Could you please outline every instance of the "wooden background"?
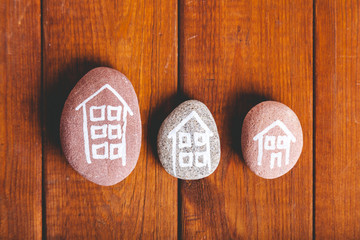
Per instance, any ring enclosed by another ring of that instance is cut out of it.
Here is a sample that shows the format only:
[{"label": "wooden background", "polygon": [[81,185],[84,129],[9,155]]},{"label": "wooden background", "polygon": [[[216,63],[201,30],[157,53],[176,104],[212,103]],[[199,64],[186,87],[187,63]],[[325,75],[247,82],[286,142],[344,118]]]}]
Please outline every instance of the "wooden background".
[{"label": "wooden background", "polygon": [[[285,239],[360,239],[360,2],[353,0],[255,0],[251,1],[185,0],[117,0],[1,0],[0,8],[0,239],[8,239]],[[121,71],[131,80],[139,99],[144,132],[140,158],[134,172],[122,182],[111,187],[98,186],[84,179],[67,164],[59,144],[59,119],[65,99],[78,80],[88,71],[96,66],[109,66]],[[180,181],[167,174],[157,159],[155,141],[160,124],[176,105],[188,98],[202,100],[214,115],[220,134],[222,150],[221,162],[215,173],[206,179],[195,181]],[[298,114],[304,133],[304,148],[297,165],[286,176],[273,180],[265,180],[254,175],[243,163],[240,148],[240,136],[242,120],[249,109],[263,100],[275,100],[286,104]]]}]

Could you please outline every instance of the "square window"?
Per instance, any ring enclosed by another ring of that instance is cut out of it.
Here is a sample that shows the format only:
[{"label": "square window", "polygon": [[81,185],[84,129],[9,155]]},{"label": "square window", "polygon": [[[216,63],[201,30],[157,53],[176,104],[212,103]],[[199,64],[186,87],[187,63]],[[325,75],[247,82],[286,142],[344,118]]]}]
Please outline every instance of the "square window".
[{"label": "square window", "polygon": [[207,152],[195,152],[195,166],[198,167],[202,167],[206,166],[209,162],[209,160],[210,160],[208,155]]},{"label": "square window", "polygon": [[177,133],[179,134],[179,148],[190,147],[191,147],[191,137],[190,133],[186,133],[181,132]]},{"label": "square window", "polygon": [[274,150],[275,148],[275,136],[265,136],[265,140],[264,147],[265,150]]},{"label": "square window", "polygon": [[[123,157],[124,155],[125,157],[125,151],[124,146],[121,142],[120,144],[110,144],[110,160],[118,159]],[[123,165],[125,165],[124,163]]]},{"label": "square window", "polygon": [[121,137],[122,132],[121,131],[121,126],[120,124],[114,125],[109,124],[108,127],[108,138],[111,139],[120,139]]},{"label": "square window", "polygon": [[202,133],[196,132],[194,134],[194,138],[195,146],[204,146],[206,143],[208,139],[208,137],[206,133]]},{"label": "square window", "polygon": [[94,122],[99,121],[104,121],[105,119],[105,108],[106,106],[104,105],[102,106],[91,106],[90,109],[90,120]]},{"label": "square window", "polygon": [[179,163],[180,167],[192,167],[193,163],[193,153],[181,152],[179,154]]},{"label": "square window", "polygon": [[290,144],[290,140],[288,136],[278,136],[277,139],[277,148],[280,149],[284,149],[288,148]]},{"label": "square window", "polygon": [[91,139],[95,139],[104,138],[107,136],[107,126],[106,124],[101,126],[92,125],[90,130],[91,134]]},{"label": "square window", "polygon": [[121,117],[121,113],[122,107],[120,106],[112,106],[108,105],[107,108],[107,119],[110,121],[120,121]]},{"label": "square window", "polygon": [[104,142],[103,144],[92,144],[92,153],[93,159],[107,159],[108,157],[108,142]]}]

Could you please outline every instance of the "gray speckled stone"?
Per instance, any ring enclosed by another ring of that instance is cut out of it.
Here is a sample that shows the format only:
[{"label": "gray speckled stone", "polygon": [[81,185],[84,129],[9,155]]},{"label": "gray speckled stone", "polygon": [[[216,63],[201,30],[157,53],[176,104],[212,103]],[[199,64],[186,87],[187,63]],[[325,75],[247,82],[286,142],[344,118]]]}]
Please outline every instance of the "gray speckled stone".
[{"label": "gray speckled stone", "polygon": [[220,141],[215,121],[209,109],[201,102],[194,100],[189,100],[178,106],[164,121],[159,131],[157,145],[159,157],[162,164],[166,171],[173,176],[182,179],[191,180],[200,179],[208,176],[214,172],[218,165],[220,160]]}]

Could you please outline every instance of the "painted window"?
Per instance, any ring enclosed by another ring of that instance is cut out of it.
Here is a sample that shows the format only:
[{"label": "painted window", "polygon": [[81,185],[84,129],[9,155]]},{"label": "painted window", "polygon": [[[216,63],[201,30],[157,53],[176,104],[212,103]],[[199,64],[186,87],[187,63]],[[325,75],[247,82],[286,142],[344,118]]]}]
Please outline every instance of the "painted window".
[{"label": "painted window", "polygon": [[289,137],[285,136],[278,136],[277,139],[277,148],[280,149],[284,149],[288,148],[290,144],[290,140]]},{"label": "painted window", "polygon": [[207,135],[208,134],[204,133],[195,132],[194,134],[194,138],[195,146],[204,146],[206,144],[207,140]]},{"label": "painted window", "polygon": [[208,161],[209,161],[208,156],[206,153],[207,152],[195,152],[195,166],[198,167],[203,167],[207,165]]},{"label": "painted window", "polygon": [[95,122],[100,121],[104,121],[105,119],[105,105],[101,106],[91,106],[90,109],[90,121]]},{"label": "painted window", "polygon": [[111,105],[107,106],[107,119],[110,121],[120,121],[121,117],[121,113],[122,107],[120,106],[109,106]]},{"label": "painted window", "polygon": [[275,136],[265,136],[265,140],[264,147],[265,150],[274,150],[275,148],[275,138],[276,140]]},{"label": "painted window", "polygon": [[124,154],[125,148],[124,150],[123,144],[110,144],[110,160],[118,159],[122,157]]},{"label": "painted window", "polygon": [[121,134],[122,136],[121,129],[121,125],[119,124],[115,125],[109,124],[108,127],[108,138],[111,139],[121,139]]},{"label": "painted window", "polygon": [[[93,159],[108,159],[112,160],[120,158],[125,154],[124,152],[125,150],[122,143],[114,144],[110,144],[110,147],[108,141],[100,144],[91,144],[91,150]],[[121,106],[90,106],[90,119],[92,122],[103,121],[107,120],[110,121],[120,121],[122,108]],[[106,124],[102,125],[91,125],[90,130],[91,139],[98,139],[105,138],[110,140],[115,139],[121,139],[122,135],[122,130],[120,124]],[[107,108],[107,115],[106,113]]]},{"label": "painted window", "polygon": [[190,133],[179,132],[178,134],[179,138],[179,148],[191,147],[191,137]]},{"label": "painted window", "polygon": [[108,157],[108,142],[105,142],[101,144],[92,144],[92,155],[94,159],[107,159]]},{"label": "painted window", "polygon": [[105,124],[105,125],[98,126],[94,125],[92,125],[90,130],[91,132],[91,138],[93,139],[106,138],[107,136],[107,126],[109,126]]},{"label": "painted window", "polygon": [[181,152],[179,154],[179,163],[180,167],[191,167],[193,164],[193,153]]}]

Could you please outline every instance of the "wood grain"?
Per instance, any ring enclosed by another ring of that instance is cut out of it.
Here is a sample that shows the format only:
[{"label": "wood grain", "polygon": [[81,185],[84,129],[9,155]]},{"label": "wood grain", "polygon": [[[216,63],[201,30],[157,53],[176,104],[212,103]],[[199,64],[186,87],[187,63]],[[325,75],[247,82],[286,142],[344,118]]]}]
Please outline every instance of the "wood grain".
[{"label": "wood grain", "polygon": [[0,5],[0,239],[41,239],[42,235],[41,176],[42,167],[41,138],[41,106],[40,102],[41,94],[41,46],[40,1],[32,0],[28,1],[2,1]]},{"label": "wood grain", "polygon": [[[122,239],[174,239],[177,235],[177,180],[168,175],[155,157],[156,134],[160,124],[170,110],[173,98],[177,90],[177,1],[142,1],[138,0],[114,1],[68,1],[46,0],[43,4],[43,24],[44,32],[43,67],[45,98],[45,138],[44,147],[46,202],[46,233],[48,238]],[[101,187],[89,182],[74,171],[63,157],[58,140],[58,127],[61,110],[66,97],[78,80],[90,69],[98,66],[107,66],[115,68],[125,74],[133,84],[139,99],[143,126],[143,141],[140,158],[134,172],[122,182],[111,187]]]},{"label": "wood grain", "polygon": [[[313,27],[312,1],[272,1],[268,0],[250,1],[200,1],[182,0],[179,4],[179,90],[185,97],[201,100],[206,104],[214,115],[220,134],[222,149],[222,155],[220,165],[213,175],[200,181],[185,181],[181,183],[181,238],[188,239],[311,239],[313,232],[312,218],[313,162],[312,152],[313,138],[313,96],[312,63],[313,59],[312,36]],[[298,163],[291,172],[280,178],[273,180],[265,180],[254,175],[242,162],[240,147],[240,135],[242,121],[250,107],[266,99],[276,100],[286,104],[296,112],[302,124],[304,135],[304,148]]]},{"label": "wood grain", "polygon": [[359,75],[360,63],[360,1],[321,1],[316,1],[316,33],[315,37],[316,55],[316,99],[315,152],[316,166],[315,184],[315,236],[319,239],[360,239],[360,154],[360,79]]},{"label": "wood grain", "polygon": [[[110,0],[80,1],[35,0],[19,1],[5,0],[0,3],[0,239],[202,239],[360,239],[360,126],[360,77],[360,1],[311,0],[197,1],[186,0],[172,1]],[[88,71],[97,66],[113,67],[124,73],[132,82],[138,95],[143,125],[143,142],[139,162],[133,173],[126,180],[112,187],[101,187],[87,181],[68,165],[61,151],[59,140],[59,119],[65,99],[78,80]],[[211,177],[196,181],[178,181],[166,173],[156,157],[156,137],[160,124],[175,106],[184,99],[197,99],[204,102],[214,115],[220,133],[222,152],[220,165]],[[254,175],[243,163],[240,147],[241,123],[249,109],[263,100],[275,100],[286,104],[296,112],[300,119],[304,134],[304,148],[298,163],[292,171],[279,179],[265,180]]]}]

